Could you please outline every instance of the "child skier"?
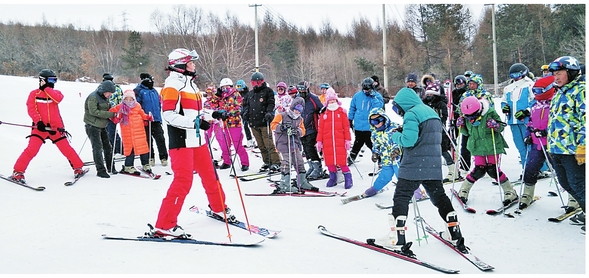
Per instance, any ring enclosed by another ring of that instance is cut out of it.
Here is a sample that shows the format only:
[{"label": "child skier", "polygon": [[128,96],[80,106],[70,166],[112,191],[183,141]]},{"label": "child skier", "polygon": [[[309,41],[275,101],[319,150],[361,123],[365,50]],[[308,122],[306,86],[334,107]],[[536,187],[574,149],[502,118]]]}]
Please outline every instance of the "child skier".
[{"label": "child skier", "polygon": [[145,121],[153,121],[153,116],[145,114],[139,103],[137,103],[133,90],[126,90],[123,94],[123,101],[118,105],[108,110],[117,114],[112,120],[115,124],[120,122],[124,154],[126,157],[121,173],[125,173],[135,175],[140,175],[140,173],[134,166],[134,162],[135,154],[138,154],[144,171],[148,173],[152,173],[149,161],[149,147],[147,143],[146,133],[144,129]]},{"label": "child skier", "polygon": [[488,174],[491,178],[496,179],[503,189],[504,192],[503,205],[507,205],[515,201],[517,201],[518,197],[506,175],[500,169],[498,163],[500,154],[506,154],[505,150],[508,146],[501,133],[505,127],[496,111],[490,105],[486,99],[478,99],[474,96],[468,96],[461,102],[461,111],[462,115],[457,120],[457,127],[459,127],[462,133],[469,136],[467,147],[474,158],[474,165],[473,169],[466,177],[460,189],[459,194],[460,198],[465,204],[468,200],[469,191],[477,180]]},{"label": "child skier", "polygon": [[279,82],[276,87],[276,94],[275,96],[276,100],[275,101],[276,105],[275,110],[276,114],[286,112],[288,108],[289,108],[293,98],[287,93],[287,86],[285,82]]},{"label": "child skier", "polygon": [[333,88],[328,88],[325,94],[326,108],[321,111],[317,132],[317,142],[316,147],[318,152],[323,151],[323,157],[327,168],[329,172],[329,179],[325,187],[332,187],[337,185],[337,167],[339,167],[343,173],[345,182],[344,187],[348,189],[352,188],[353,182],[351,172],[347,164],[347,153],[351,148],[351,135],[349,123],[347,116],[347,111],[343,108]]},{"label": "child skier", "polygon": [[[303,193],[303,190],[319,190],[309,183],[306,177],[303,158],[301,153],[302,145],[300,138],[305,134],[305,130],[301,114],[304,108],[304,100],[301,98],[294,98],[290,108],[285,112],[277,114],[270,124],[270,128],[274,131],[275,137],[275,145],[281,157],[281,163],[280,168],[282,175],[281,181],[276,187],[274,194],[285,193]],[[297,174],[297,186],[291,186],[291,178],[290,178],[291,164]]]}]

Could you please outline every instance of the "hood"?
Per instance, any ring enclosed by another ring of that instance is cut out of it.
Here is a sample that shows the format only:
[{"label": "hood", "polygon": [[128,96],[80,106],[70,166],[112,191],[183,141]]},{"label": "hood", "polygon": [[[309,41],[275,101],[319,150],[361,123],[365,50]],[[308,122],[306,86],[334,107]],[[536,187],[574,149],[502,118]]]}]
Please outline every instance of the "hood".
[{"label": "hood", "polygon": [[293,98],[292,102],[289,108],[292,111],[297,104],[301,104],[304,108],[305,106],[305,102],[303,98],[299,97],[294,97],[296,98]]},{"label": "hood", "polygon": [[430,80],[431,82],[435,82],[435,78],[431,75],[425,74],[427,75],[424,75],[421,79],[421,84],[425,87],[427,86],[426,81],[426,80]]},{"label": "hood", "polygon": [[105,91],[106,92],[110,92],[112,93],[116,92],[116,88],[114,83],[113,82],[109,80],[105,80],[98,86],[97,90],[96,90],[99,95],[104,96]]},{"label": "hood", "polygon": [[[385,124],[384,122],[385,130],[387,132],[399,126],[400,125],[394,122],[389,117],[382,108],[373,108],[370,112],[368,117],[369,121],[371,116],[375,115],[380,115],[384,117],[385,119]],[[372,132],[376,132],[376,128],[370,124],[371,133]]]},{"label": "hood", "polygon": [[413,108],[415,106],[419,104],[423,104],[422,100],[419,97],[415,92],[415,91],[409,88],[402,88],[395,96],[393,101],[395,102],[406,112]]}]

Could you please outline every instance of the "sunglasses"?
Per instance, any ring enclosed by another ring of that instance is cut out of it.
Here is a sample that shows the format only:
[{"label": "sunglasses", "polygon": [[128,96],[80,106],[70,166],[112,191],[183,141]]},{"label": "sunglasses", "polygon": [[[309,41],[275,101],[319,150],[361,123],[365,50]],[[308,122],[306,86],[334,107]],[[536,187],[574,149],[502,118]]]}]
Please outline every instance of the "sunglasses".
[{"label": "sunglasses", "polygon": [[374,126],[375,126],[385,121],[385,118],[383,116],[379,116],[375,118],[371,118],[370,120],[370,124]]},{"label": "sunglasses", "polygon": [[284,91],[285,89],[286,88],[278,87],[277,90],[280,91]]},{"label": "sunglasses", "polygon": [[553,88],[553,84],[551,84],[545,88],[537,87],[533,87],[533,89],[532,90],[535,95],[540,95],[544,93],[545,93]]}]

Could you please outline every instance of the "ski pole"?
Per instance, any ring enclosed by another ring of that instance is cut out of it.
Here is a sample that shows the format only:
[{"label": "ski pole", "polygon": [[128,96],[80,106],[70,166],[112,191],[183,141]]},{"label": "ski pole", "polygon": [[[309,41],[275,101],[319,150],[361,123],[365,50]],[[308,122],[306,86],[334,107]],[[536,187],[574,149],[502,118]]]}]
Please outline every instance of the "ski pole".
[{"label": "ski pole", "polygon": [[501,186],[500,182],[499,169],[499,165],[497,152],[495,142],[495,135],[494,128],[491,128],[492,136],[492,140],[494,153],[494,157],[496,166],[495,166],[497,178],[497,181],[500,193],[501,203],[503,204],[504,202],[503,189]]},{"label": "ski pole", "polygon": [[552,178],[551,181],[554,180],[554,181],[557,186],[556,185],[557,192],[561,201],[562,206],[565,206],[564,203],[562,196],[558,187],[560,186],[556,178],[556,174],[551,162],[547,153],[544,146],[540,140],[540,144],[544,154],[546,163],[550,170],[552,174]]},{"label": "ski pole", "polygon": [[417,223],[418,220],[421,224],[422,231],[424,235],[423,238],[427,241],[425,242],[429,243],[427,239],[428,237],[426,232],[425,229],[422,219],[415,195],[414,196],[413,194],[412,199],[414,205],[414,209],[416,216],[416,228],[418,236],[418,240],[417,240],[420,246],[421,237],[420,239],[419,232],[419,227]]},{"label": "ski pole", "polygon": [[[291,148],[290,137],[287,132],[287,138],[288,156],[288,171],[289,175],[292,168],[292,156],[291,154],[293,150]],[[289,179],[288,184],[289,182],[289,192],[292,192],[292,184]],[[298,174],[296,178],[297,180],[297,188],[299,185],[298,178]],[[296,169],[295,173],[298,173],[298,167],[297,170]],[[294,143],[294,140],[293,141]]]},{"label": "ski pole", "polygon": [[82,155],[81,154],[81,150],[82,151],[88,139],[88,136],[87,136],[82,145],[78,153],[78,156]]},{"label": "ski pole", "polygon": [[[112,174],[113,170],[114,168],[115,170],[114,161],[114,156],[116,143],[118,132],[118,124],[116,124],[115,127],[114,140],[113,138],[114,143],[112,147],[111,158],[111,169],[109,169]],[[109,142],[110,144],[110,139]]]},{"label": "ski pole", "polygon": [[36,128],[36,126],[28,125],[19,124],[7,122],[0,121],[0,125],[3,124],[22,127],[32,128]]}]

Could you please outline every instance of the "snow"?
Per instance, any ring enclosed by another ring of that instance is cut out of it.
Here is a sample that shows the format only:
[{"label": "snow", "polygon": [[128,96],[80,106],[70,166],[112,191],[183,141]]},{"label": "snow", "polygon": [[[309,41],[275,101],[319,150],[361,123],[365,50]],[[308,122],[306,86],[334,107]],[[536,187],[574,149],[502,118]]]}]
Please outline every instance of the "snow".
[{"label": "snow", "polygon": [[[161,180],[149,180],[119,175],[107,179],[97,178],[94,166],[90,166],[90,172],[73,186],[67,187],[62,184],[72,178],[72,171],[67,161],[53,144],[47,142],[32,161],[26,173],[27,181],[34,186],[45,185],[46,191],[38,192],[0,180],[0,207],[2,223],[0,230],[0,274],[314,274],[439,274],[434,271],[376,252],[330,238],[319,233],[316,226],[323,225],[330,231],[360,240],[382,236],[388,233],[387,210],[378,209],[374,203],[390,204],[394,188],[374,197],[343,205],[338,198],[250,197],[244,193],[265,193],[273,190],[268,181],[242,182],[229,177],[229,170],[218,170],[220,181],[227,195],[226,202],[239,219],[245,220],[245,211],[250,224],[283,231],[274,239],[267,239],[255,248],[105,240],[101,234],[138,236],[147,230],[147,223],[154,223],[162,200],[172,179],[170,166],[163,167],[157,161],[153,171],[162,175]],[[493,274],[582,274],[586,272],[585,237],[578,226],[570,225],[567,220],[561,223],[551,223],[546,219],[563,213],[561,198],[548,196],[548,191],[555,191],[555,185],[549,180],[538,181],[535,194],[542,198],[520,216],[513,219],[483,214],[485,210],[498,207],[500,203],[500,187],[492,185],[489,176],[477,181],[471,192],[468,204],[477,209],[477,214],[467,214],[452,198],[466,242],[474,254],[495,268]],[[71,144],[84,161],[92,161],[91,148],[84,130],[83,115],[84,99],[99,85],[95,83],[65,82],[60,80],[55,86],[66,95],[60,107],[66,128],[72,135]],[[37,78],[0,76],[1,122],[30,124],[25,103],[29,92],[37,86]],[[179,224],[196,237],[204,239],[227,240],[228,228],[222,223],[188,211],[191,205],[206,207],[207,203],[199,177],[195,176],[194,185],[179,216]],[[407,236],[414,243],[412,249],[420,259],[448,268],[459,269],[461,274],[480,274],[479,270],[433,237],[417,242],[416,238],[424,232],[409,220]],[[0,129],[0,173],[10,176],[14,162],[28,143],[29,128],[1,124]],[[375,169],[367,149],[356,168],[351,167],[355,186],[346,192],[348,196],[360,194],[372,184],[374,178],[367,175]],[[521,174],[517,153],[507,128],[503,133],[511,147],[502,160],[502,169],[512,181]],[[430,201],[418,202],[419,213],[440,232],[445,225]],[[258,237],[230,225],[229,230],[235,240],[249,241]],[[257,171],[263,162],[250,152],[250,172]],[[324,180],[311,183],[327,191]],[[328,190],[343,192],[343,184]],[[409,219],[415,216],[414,206],[410,205]],[[344,107],[348,108],[350,99],[342,99]],[[386,111],[394,116],[389,104]],[[219,158],[221,153],[214,151],[214,157]],[[565,192],[562,197],[565,204],[567,196]],[[452,185],[446,185],[447,194]]]}]

